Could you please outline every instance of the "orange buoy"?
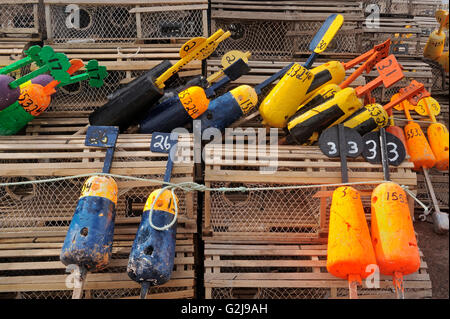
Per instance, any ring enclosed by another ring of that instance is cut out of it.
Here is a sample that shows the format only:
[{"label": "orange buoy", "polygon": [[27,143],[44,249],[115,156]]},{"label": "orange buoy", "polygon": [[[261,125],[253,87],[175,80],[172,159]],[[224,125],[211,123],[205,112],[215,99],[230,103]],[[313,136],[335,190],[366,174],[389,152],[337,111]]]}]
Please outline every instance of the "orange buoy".
[{"label": "orange buoy", "polygon": [[433,123],[428,127],[427,132],[428,140],[433,153],[436,159],[435,167],[439,170],[443,171],[448,170],[449,166],[449,131],[445,125],[437,122],[435,117],[431,110],[429,103],[427,98],[422,99],[425,106],[426,111],[430,118]]},{"label": "orange buoy", "polygon": [[449,168],[449,132],[446,126],[440,123],[434,123],[429,126],[427,130],[427,134],[430,144],[432,150],[436,158],[435,168],[441,171],[447,171]]},{"label": "orange buoy", "polygon": [[371,227],[372,241],[377,263],[381,274],[394,276],[394,285],[396,289],[402,288],[402,276],[416,272],[420,266],[420,257],[406,194],[400,186],[391,182],[387,182],[377,186],[372,193],[371,200]]},{"label": "orange buoy", "polygon": [[414,162],[414,170],[418,170],[421,168],[432,168],[436,163],[436,159],[432,150],[419,124],[415,123],[412,119],[407,107],[405,107],[404,110],[406,116],[409,122],[404,128],[406,141],[407,151],[410,156],[410,161]]},{"label": "orange buoy", "polygon": [[327,256],[327,270],[334,276],[348,280],[350,284],[357,282],[361,283],[361,279],[364,279],[372,273],[367,272],[367,265],[376,264],[375,254],[372,245],[368,227],[365,217],[364,211],[359,192],[355,188],[348,187],[340,187],[335,190],[332,197],[332,203],[330,211],[330,217]]}]

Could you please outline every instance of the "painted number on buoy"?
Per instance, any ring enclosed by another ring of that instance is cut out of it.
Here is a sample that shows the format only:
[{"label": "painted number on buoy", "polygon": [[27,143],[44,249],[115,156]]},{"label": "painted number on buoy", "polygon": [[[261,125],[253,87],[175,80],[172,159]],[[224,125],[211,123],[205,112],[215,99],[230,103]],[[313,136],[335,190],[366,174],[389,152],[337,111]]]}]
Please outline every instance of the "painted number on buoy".
[{"label": "painted number on buoy", "polygon": [[393,193],[387,192],[386,193],[386,200],[399,201],[401,203],[406,203],[406,199],[404,198],[402,194],[397,194],[397,192],[391,192]]}]

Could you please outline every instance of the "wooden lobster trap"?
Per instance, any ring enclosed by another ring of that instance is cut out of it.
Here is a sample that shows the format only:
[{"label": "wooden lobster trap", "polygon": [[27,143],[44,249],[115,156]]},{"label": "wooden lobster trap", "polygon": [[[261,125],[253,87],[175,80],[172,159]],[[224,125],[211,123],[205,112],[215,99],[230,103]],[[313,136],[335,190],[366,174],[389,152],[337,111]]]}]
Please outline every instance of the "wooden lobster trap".
[{"label": "wooden lobster trap", "polygon": [[110,1],[96,0],[86,1],[76,0],[72,1],[60,0],[44,0],[45,8],[47,37],[50,43],[66,43],[83,41],[100,42],[98,43],[117,42],[122,43],[149,40],[187,39],[207,35],[207,17],[208,1],[184,1],[172,0],[160,1],[130,0],[122,1],[114,0]]},{"label": "wooden lobster trap", "polygon": [[[372,91],[372,95],[376,100],[377,103],[382,103],[389,102],[391,98],[394,94],[398,93],[400,88],[408,86],[411,81],[415,80],[424,84],[425,88],[432,94],[433,82],[433,75],[431,67],[426,63],[420,60],[410,59],[398,57],[398,61],[400,65],[401,64],[403,68],[403,74],[406,76],[402,80],[393,85],[389,88],[385,88],[384,86],[380,86]],[[376,71],[373,71],[368,74],[364,74],[367,83],[376,78],[378,75]]]},{"label": "wooden lobster trap", "polygon": [[[238,143],[233,147],[216,144],[208,144],[205,148],[205,185],[212,188],[231,187],[246,187],[241,191],[228,192],[216,191],[205,192],[204,217],[204,238],[206,242],[255,243],[301,243],[322,242],[326,240],[328,229],[328,218],[332,192],[337,187],[330,187],[326,184],[339,184],[341,180],[340,161],[327,158],[316,146],[307,147],[297,146],[277,146],[259,145],[248,137],[249,142]],[[361,191],[361,196],[368,215],[370,215],[370,195],[377,181],[383,181],[382,166],[368,163],[360,157],[348,162],[349,182],[369,182],[369,184],[353,186]],[[406,185],[415,191],[416,185],[416,174],[411,171],[412,163],[405,161],[399,166],[390,168],[392,180],[402,185]],[[414,207],[413,199],[409,198],[410,206]]]},{"label": "wooden lobster trap", "polygon": [[405,14],[417,16],[434,16],[435,11],[441,8],[448,8],[448,4],[446,5],[440,0],[364,0],[364,5],[366,9],[369,6],[374,4],[378,6],[380,13],[391,14]]},{"label": "wooden lobster trap", "polygon": [[[17,186],[1,186],[0,192],[0,293],[7,293],[16,298],[70,298],[73,289],[65,284],[69,273],[59,259],[59,254],[85,178],[72,178]],[[17,136],[0,139],[0,173],[2,182],[51,179],[101,171],[106,150],[85,147],[84,136],[61,136],[37,136]],[[114,298],[135,297],[139,295],[139,285],[127,277],[126,268],[129,254],[146,200],[150,193],[161,186],[150,181],[116,178],[119,191],[116,209],[116,222],[112,262],[105,271],[89,274],[85,288],[87,295],[93,298]],[[194,271],[196,224],[196,198],[193,192],[177,191],[179,210],[175,266],[173,279],[165,285],[153,288],[151,293],[160,298],[179,298],[194,297],[195,278]],[[151,153],[150,148],[151,135],[119,135],[110,173],[148,179],[163,180],[168,154]],[[194,170],[191,137],[183,134],[179,139],[178,150],[172,174],[172,183],[193,182]]]},{"label": "wooden lobster trap", "polygon": [[[327,245],[271,244],[262,245],[215,243],[205,243],[205,295],[207,299],[348,299],[348,282],[333,276],[327,272],[326,267]],[[418,298],[428,298],[432,296],[430,276],[427,272],[427,265],[421,252],[421,263],[419,272],[404,277],[405,298],[409,299]],[[358,287],[358,298],[379,299],[396,298],[391,277],[380,275],[379,287],[371,287],[364,280],[362,288]]]},{"label": "wooden lobster trap", "polygon": [[326,52],[330,53],[351,52],[359,52],[359,38],[363,16],[362,6],[361,2],[346,2],[338,1],[331,3],[322,1],[251,1],[223,0],[211,0],[211,26],[213,30],[220,28],[231,31],[233,35],[219,47],[217,53],[221,55],[230,50],[251,51],[253,56],[258,60],[288,59],[295,54],[308,52],[309,43],[328,15],[335,13],[341,13],[344,17],[344,24],[333,41],[328,47]]},{"label": "wooden lobster trap", "polygon": [[400,58],[402,56],[419,56],[423,55],[420,44],[422,31],[421,29],[413,18],[397,17],[381,17],[377,24],[373,24],[371,20],[366,20],[364,24],[364,34],[362,39],[363,45],[362,52],[369,50],[378,44],[391,38],[392,42],[391,47],[391,52]]},{"label": "wooden lobster trap", "polygon": [[[85,45],[54,45],[55,51],[65,53],[69,59],[81,59],[86,63],[91,59],[99,60],[99,64],[107,67],[108,75],[105,79],[103,87],[97,88],[90,87],[88,81],[73,84],[60,88],[52,97],[52,101],[47,111],[50,112],[69,112],[92,111],[108,102],[108,96],[116,91],[158,64],[165,60],[170,60],[174,65],[179,59],[179,51],[182,44],[176,44],[126,45]],[[200,61],[193,61],[186,65],[178,75],[179,80],[168,83],[168,88],[179,85],[185,82],[189,79],[202,73]]]},{"label": "wooden lobster trap", "polygon": [[0,0],[0,41],[38,41],[42,39],[41,27],[43,19],[43,17],[40,11],[40,7],[39,0],[26,0],[22,1],[6,0]]},{"label": "wooden lobster trap", "polygon": [[[27,42],[15,42],[3,41],[2,42],[0,38],[0,69],[14,62],[23,58],[23,51],[27,46]],[[10,74],[14,77],[20,76],[20,70],[17,71]]]}]

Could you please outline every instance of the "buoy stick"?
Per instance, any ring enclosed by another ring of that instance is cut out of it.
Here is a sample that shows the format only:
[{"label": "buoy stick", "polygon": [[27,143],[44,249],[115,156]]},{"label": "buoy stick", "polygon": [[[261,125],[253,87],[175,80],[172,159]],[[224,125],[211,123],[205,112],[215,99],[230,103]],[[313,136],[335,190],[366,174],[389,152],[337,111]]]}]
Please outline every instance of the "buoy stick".
[{"label": "buoy stick", "polygon": [[349,292],[349,299],[359,299],[358,297],[357,288],[360,283],[361,283],[361,279],[359,275],[350,275],[348,276]]},{"label": "buoy stick", "polygon": [[148,293],[148,291],[150,287],[150,282],[146,281],[143,281],[141,284],[140,299],[146,299],[146,297]]},{"label": "buoy stick", "polygon": [[445,20],[444,18],[440,24],[437,34],[438,35],[440,35],[442,33],[445,26],[445,25],[449,23],[449,14],[447,14]]},{"label": "buoy stick", "polygon": [[339,146],[341,165],[341,169],[342,183],[348,183],[348,177],[347,156],[346,157],[347,150],[347,145],[345,137],[344,127],[342,123],[338,125],[338,130]]},{"label": "buoy stick", "polygon": [[84,286],[86,280],[87,270],[85,267],[76,265],[75,266],[74,283],[74,287],[72,295],[72,299],[82,299]]},{"label": "buoy stick", "polygon": [[210,37],[203,42],[198,44],[193,44],[194,47],[189,50],[190,52],[180,59],[176,64],[171,67],[155,80],[155,86],[160,88],[164,88],[164,82],[168,80],[172,75],[176,73],[188,63],[195,59],[199,59],[201,60],[209,56],[214,50],[220,42],[231,36],[230,31],[224,32],[221,28]]},{"label": "buoy stick", "polygon": [[399,272],[395,272],[393,276],[393,281],[397,299],[405,299],[404,292],[404,287],[403,274]]},{"label": "buoy stick", "polygon": [[331,14],[325,21],[321,27],[315,35],[311,43],[308,50],[313,51],[303,66],[307,69],[310,69],[313,63],[320,53],[322,53],[326,49],[333,38],[338,31],[341,27],[344,21],[344,17],[340,14]]}]

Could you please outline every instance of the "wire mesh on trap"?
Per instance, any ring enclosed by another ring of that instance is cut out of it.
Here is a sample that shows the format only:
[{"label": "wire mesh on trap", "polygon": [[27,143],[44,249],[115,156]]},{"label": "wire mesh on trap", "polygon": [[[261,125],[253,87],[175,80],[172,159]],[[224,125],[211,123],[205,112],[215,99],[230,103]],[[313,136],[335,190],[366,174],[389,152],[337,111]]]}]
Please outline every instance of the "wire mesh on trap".
[{"label": "wire mesh on trap", "polygon": [[329,289],[325,288],[263,288],[231,287],[217,288],[211,288],[211,298],[214,299],[327,299],[330,295]]},{"label": "wire mesh on trap", "polygon": [[14,29],[34,28],[38,29],[40,27],[35,24],[34,8],[37,4],[26,3],[24,4],[0,4],[0,36],[2,32],[1,28],[2,29],[7,29],[11,30],[11,33],[14,33]]},{"label": "wire mesh on trap", "polygon": [[204,36],[203,23],[203,15],[202,10],[182,10],[178,11],[168,11],[145,13],[141,13],[142,38],[147,39],[183,38],[188,38]]},{"label": "wire mesh on trap", "polygon": [[288,59],[293,56],[295,50],[291,37],[287,37],[286,32],[293,29],[293,23],[282,21],[235,21],[216,19],[215,24],[216,29],[222,29],[230,31],[233,34],[217,48],[216,53],[220,56],[231,50],[251,51],[253,59]]},{"label": "wire mesh on trap", "polygon": [[[239,232],[253,232],[288,233],[300,233],[315,234],[319,231],[320,221],[320,198],[313,198],[313,195],[319,190],[316,188],[305,188],[307,189],[283,190],[271,190],[240,192],[211,192],[211,219],[210,223],[212,228],[215,233]],[[243,185],[228,184],[217,182],[213,182],[210,187],[234,187]],[[281,186],[283,185],[251,184],[245,184],[246,187],[254,187]]]},{"label": "wire mesh on trap", "polygon": [[[75,210],[82,186],[85,181],[84,177],[66,180],[49,182],[38,184],[0,187],[0,229],[5,228],[32,227],[43,227],[51,231],[53,227],[68,226]],[[139,216],[148,197],[159,186],[145,186],[119,189],[118,202],[116,206],[116,218],[123,218]],[[182,191],[176,191],[179,201],[179,215],[187,214],[187,208],[185,204],[186,193]],[[22,181],[27,179],[40,180],[49,178],[49,176],[40,176],[42,177],[24,178],[1,178],[0,182],[9,182]],[[163,180],[163,175],[151,175],[142,177]]]},{"label": "wire mesh on trap", "polygon": [[49,40],[55,43],[63,43],[81,39],[96,42],[134,42],[137,36],[135,15],[128,11],[135,6],[125,5],[108,5],[106,2],[105,5],[95,6],[84,5],[77,6],[78,10],[75,8],[69,8],[65,5],[49,5],[50,15],[50,21],[46,21],[50,26],[52,34]]}]

